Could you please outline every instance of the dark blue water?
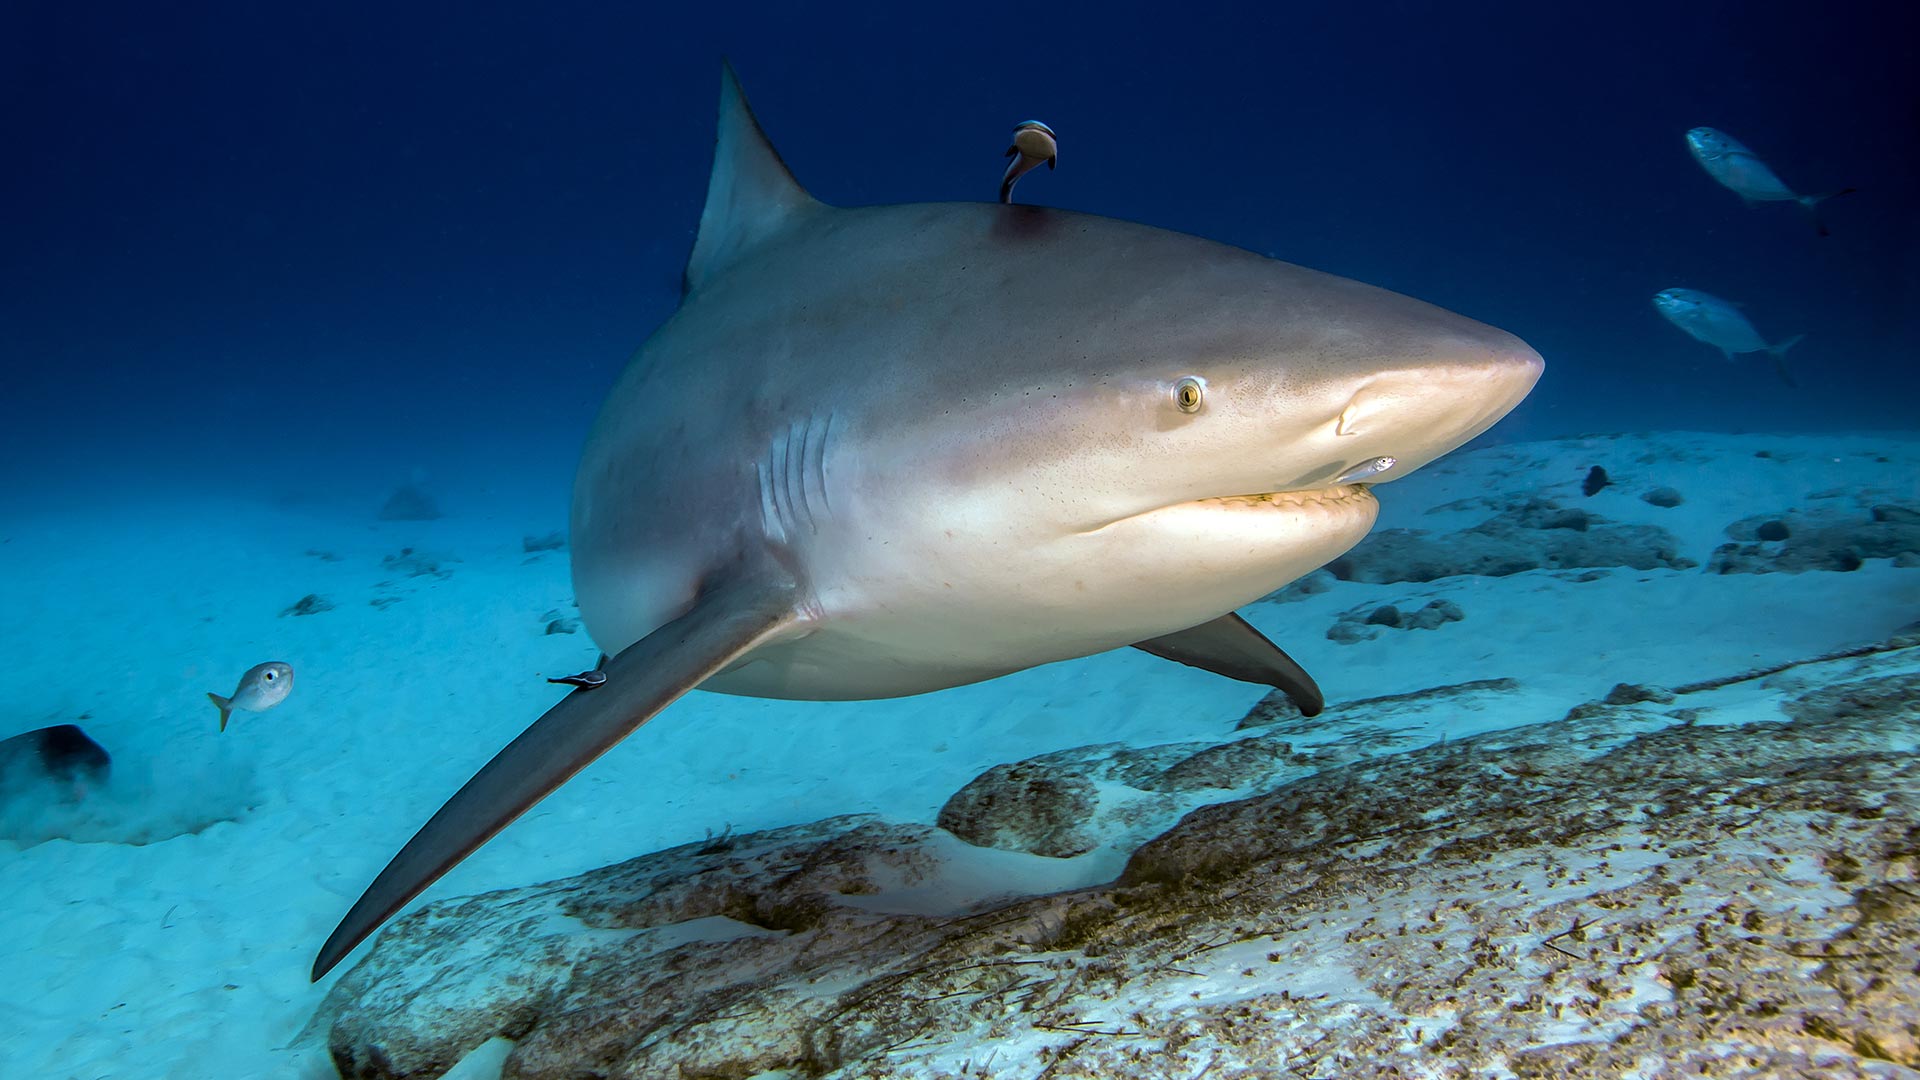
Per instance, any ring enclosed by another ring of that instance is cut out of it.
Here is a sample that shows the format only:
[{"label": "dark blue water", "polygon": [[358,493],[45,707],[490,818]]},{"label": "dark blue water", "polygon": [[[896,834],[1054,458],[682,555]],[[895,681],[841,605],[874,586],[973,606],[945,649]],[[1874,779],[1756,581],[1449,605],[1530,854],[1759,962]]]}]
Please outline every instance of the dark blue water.
[{"label": "dark blue water", "polygon": [[[370,498],[409,474],[565,496],[574,456],[602,394],[635,346],[672,308],[704,191],[720,56],[731,56],[765,125],[803,183],[834,204],[993,198],[1011,123],[1038,116],[1062,133],[1061,169],[1022,182],[1022,200],[1111,214],[1206,235],[1411,293],[1518,332],[1549,359],[1547,381],[1496,433],[1505,439],[1658,427],[1816,430],[1912,427],[1920,420],[1920,75],[1908,59],[1915,21],[1902,4],[1541,4],[1113,5],[1041,12],[1024,5],[680,5],[665,14],[524,5],[72,5],[13,2],[0,13],[0,114],[6,230],[0,253],[0,477],[13,491],[123,484],[226,484]],[[1739,299],[1765,335],[1809,334],[1793,355],[1803,386],[1789,391],[1758,356],[1731,365],[1660,320],[1648,297],[1673,284]],[[1688,158],[1681,134],[1702,123],[1735,133],[1800,190],[1861,189],[1829,205],[1826,239],[1790,204],[1747,209]]]}]

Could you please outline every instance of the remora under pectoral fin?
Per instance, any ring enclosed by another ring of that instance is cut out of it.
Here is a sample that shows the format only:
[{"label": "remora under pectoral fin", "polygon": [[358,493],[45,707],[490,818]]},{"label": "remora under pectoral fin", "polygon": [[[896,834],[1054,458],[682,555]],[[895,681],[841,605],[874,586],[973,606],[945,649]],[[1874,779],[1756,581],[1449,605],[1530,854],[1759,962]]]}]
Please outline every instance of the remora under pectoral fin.
[{"label": "remora under pectoral fin", "polygon": [[1280,688],[1305,717],[1317,715],[1324,707],[1324,696],[1312,678],[1299,664],[1234,612],[1212,621],[1180,632],[1134,644],[1136,648],[1167,659],[1243,681]]},{"label": "remora under pectoral fin", "polygon": [[494,757],[447,802],[397,854],[345,916],[316,957],[311,976],[317,981],[405,904],[553,790],[689,690],[796,620],[792,586],[747,576],[703,593],[692,608],[603,664],[607,679],[598,689],[573,691]]},{"label": "remora under pectoral fin", "polygon": [[799,185],[759,125],[730,64],[723,64],[716,146],[708,192],[695,243],[684,273],[684,291],[697,289],[766,238],[782,230],[794,214],[821,205]]}]

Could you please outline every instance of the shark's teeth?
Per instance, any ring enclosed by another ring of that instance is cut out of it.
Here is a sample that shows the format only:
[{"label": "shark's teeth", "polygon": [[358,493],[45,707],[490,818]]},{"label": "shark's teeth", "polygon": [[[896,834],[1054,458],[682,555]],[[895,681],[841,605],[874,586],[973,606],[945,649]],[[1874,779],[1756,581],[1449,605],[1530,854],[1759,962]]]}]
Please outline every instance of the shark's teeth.
[{"label": "shark's teeth", "polygon": [[1187,505],[1206,505],[1287,508],[1305,508],[1372,499],[1361,485],[1343,485],[1324,489],[1239,495],[1197,500]]}]

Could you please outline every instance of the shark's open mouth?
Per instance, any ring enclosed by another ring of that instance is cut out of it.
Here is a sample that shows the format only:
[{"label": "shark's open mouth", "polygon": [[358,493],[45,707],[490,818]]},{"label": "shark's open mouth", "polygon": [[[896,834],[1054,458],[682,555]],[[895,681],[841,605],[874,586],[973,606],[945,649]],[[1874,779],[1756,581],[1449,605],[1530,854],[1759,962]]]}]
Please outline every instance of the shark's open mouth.
[{"label": "shark's open mouth", "polygon": [[1374,499],[1366,484],[1348,484],[1324,488],[1238,495],[1200,499],[1177,505],[1183,506],[1261,509],[1304,509],[1336,506],[1353,503],[1372,503]]},{"label": "shark's open mouth", "polygon": [[1370,517],[1378,503],[1368,489],[1370,485],[1357,483],[1318,488],[1202,498],[1161,506],[1107,521],[1082,531],[1089,534],[1125,522],[1195,513],[1266,513],[1294,511],[1331,515],[1364,513]]}]

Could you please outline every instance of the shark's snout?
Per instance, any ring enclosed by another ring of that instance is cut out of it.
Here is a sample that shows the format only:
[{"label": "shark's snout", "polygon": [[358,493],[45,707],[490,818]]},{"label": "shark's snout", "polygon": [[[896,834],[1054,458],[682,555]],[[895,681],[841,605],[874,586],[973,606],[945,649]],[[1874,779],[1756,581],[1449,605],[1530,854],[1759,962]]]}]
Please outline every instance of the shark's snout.
[{"label": "shark's snout", "polygon": [[1494,344],[1473,343],[1443,350],[1444,358],[1381,371],[1372,375],[1353,395],[1335,421],[1335,437],[1352,444],[1346,458],[1356,464],[1379,457],[1395,458],[1393,467],[1380,470],[1374,482],[1385,482],[1411,472],[1483,433],[1526,397],[1545,369],[1541,355],[1517,339],[1507,338]]}]

